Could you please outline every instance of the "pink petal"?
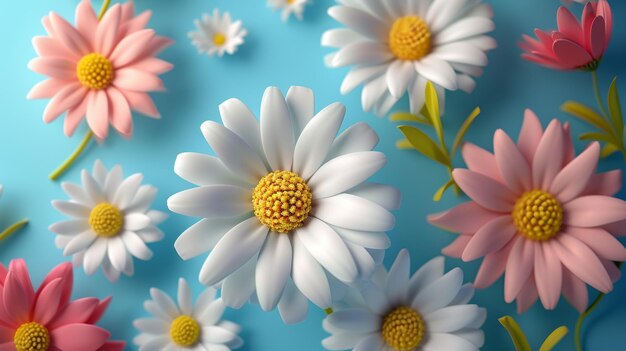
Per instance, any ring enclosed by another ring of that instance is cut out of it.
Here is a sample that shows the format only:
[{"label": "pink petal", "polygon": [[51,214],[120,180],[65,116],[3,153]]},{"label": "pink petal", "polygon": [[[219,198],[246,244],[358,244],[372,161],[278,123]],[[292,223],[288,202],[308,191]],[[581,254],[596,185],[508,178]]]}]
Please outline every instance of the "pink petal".
[{"label": "pink petal", "polygon": [[11,342],[8,342],[0,344],[0,351],[16,351],[16,348],[13,341],[9,341]]},{"label": "pink petal", "polygon": [[561,169],[562,165],[563,151],[563,136],[561,123],[555,119],[548,126],[537,147],[532,164],[532,169],[533,183],[535,187],[545,190],[549,189],[554,178]]},{"label": "pink petal", "polygon": [[618,193],[622,186],[622,170],[613,170],[611,171],[592,175],[588,183],[587,188],[583,191],[583,195],[601,195],[612,196]]},{"label": "pink petal", "polygon": [[129,138],[132,134],[133,129],[132,118],[130,108],[126,99],[122,93],[114,87],[110,87],[107,91],[111,109],[111,123],[115,129],[119,131],[124,137]]},{"label": "pink petal", "polygon": [[4,265],[3,266],[1,262],[0,265],[0,286],[4,285],[4,282],[8,273],[8,272]]},{"label": "pink petal", "polygon": [[93,51],[93,50],[82,35],[67,21],[52,11],[50,14],[50,23],[55,33],[55,39],[59,40],[66,48],[70,52],[77,56],[82,56],[88,54]]},{"label": "pink petal", "polygon": [[597,59],[601,58],[604,53],[606,47],[605,44],[605,22],[603,17],[596,17],[592,23],[590,35],[590,39],[591,53],[593,58]]},{"label": "pink petal", "polygon": [[530,275],[528,279],[523,285],[522,289],[518,295],[517,300],[517,311],[519,315],[527,310],[534,304],[538,297],[538,293],[535,282],[534,276]]},{"label": "pink petal", "polygon": [[560,261],[554,252],[550,242],[544,243],[534,242],[535,249],[534,274],[538,294],[544,307],[549,310],[554,309],[558,303],[561,294],[562,280],[562,267]]},{"label": "pink petal", "polygon": [[495,156],[484,149],[468,142],[462,148],[463,159],[470,170],[490,177],[497,180],[501,180],[502,178],[498,169]]},{"label": "pink petal", "polygon": [[577,277],[567,269],[568,268],[563,267],[563,286],[562,288],[564,296],[571,305],[574,306],[579,313],[583,313],[586,309],[588,304],[588,294],[587,287],[584,282]]},{"label": "pink petal", "polygon": [[153,118],[160,118],[160,115],[154,103],[148,94],[139,92],[127,91],[121,90],[122,94],[124,95],[132,110],[136,111]]},{"label": "pink petal", "polygon": [[126,348],[126,343],[122,341],[108,341],[101,347],[96,351],[122,351]]},{"label": "pink petal", "polygon": [[563,205],[563,209],[565,214],[564,219],[564,223],[568,225],[582,227],[595,227],[604,225],[619,221],[626,220],[626,204],[623,200],[607,196],[597,195],[590,195],[577,198]]},{"label": "pink petal", "polygon": [[594,251],[601,258],[613,261],[626,261],[626,249],[623,244],[607,231],[599,228],[589,228],[567,227],[567,233],[575,237]]},{"label": "pink petal", "polygon": [[606,26],[605,29],[605,47],[608,47],[610,40],[612,32],[613,26],[613,20],[612,11],[609,4],[607,0],[600,0],[597,4],[596,15],[603,17]]},{"label": "pink petal", "polygon": [[20,325],[29,320],[29,316],[31,305],[24,288],[21,284],[15,272],[10,271],[7,275],[3,289],[2,301],[7,315],[2,317],[6,320],[10,321],[15,325]]},{"label": "pink petal", "polygon": [[519,150],[525,157],[529,164],[531,164],[535,153],[543,134],[543,129],[539,120],[532,110],[526,108],[524,115],[524,119],[517,142]]},{"label": "pink petal", "polygon": [[594,142],[582,153],[576,158],[564,167],[556,176],[550,187],[549,192],[555,195],[561,203],[566,203],[578,196],[583,192],[588,185],[589,181],[594,173],[599,159],[600,147],[598,142]]},{"label": "pink petal", "polygon": [[38,83],[31,89],[27,96],[28,99],[39,99],[52,98],[58,91],[66,86],[72,83],[58,79],[47,79]]},{"label": "pink petal", "polygon": [[130,21],[134,17],[135,9],[134,2],[130,1],[123,4],[121,4],[121,22],[125,22]]},{"label": "pink petal", "polygon": [[50,77],[68,81],[76,81],[75,63],[61,58],[43,57],[39,57],[32,60],[28,63],[28,68],[36,72]]},{"label": "pink petal", "polygon": [[615,282],[620,279],[621,275],[621,271],[620,270],[613,261],[601,259],[601,261],[609,276],[612,282]]},{"label": "pink petal", "polygon": [[563,165],[569,164],[576,156],[572,139],[571,132],[571,128],[569,122],[565,122],[563,125],[563,140],[564,146]]},{"label": "pink petal", "polygon": [[98,24],[98,20],[96,15],[91,5],[90,0],[82,0],[76,9],[75,14],[75,21],[77,29],[82,35],[89,43],[93,43],[95,38],[95,34],[97,29]]},{"label": "pink petal", "polygon": [[547,32],[539,29],[535,29],[534,32],[537,37],[542,44],[544,48],[540,51],[553,58],[556,58],[552,50],[552,48],[555,38]]},{"label": "pink petal", "polygon": [[461,258],[462,253],[471,239],[471,235],[460,235],[449,245],[442,249],[442,253],[447,256],[457,258]]},{"label": "pink petal", "polygon": [[136,67],[144,71],[159,75],[169,71],[173,68],[173,65],[163,60],[152,57],[150,57],[135,63],[135,67]]},{"label": "pink petal", "polygon": [[590,45],[591,40],[590,36],[591,32],[591,26],[596,16],[595,13],[594,4],[591,2],[587,2],[584,7],[581,18],[581,25],[585,41],[583,46],[589,51],[591,51],[591,43]]},{"label": "pink petal", "polygon": [[519,294],[530,275],[533,270],[534,260],[534,249],[531,241],[519,236],[515,241],[507,261],[505,273],[505,301],[509,303],[513,301]]},{"label": "pink petal", "polygon": [[498,212],[508,212],[512,210],[516,199],[515,195],[503,184],[489,177],[476,172],[463,169],[454,169],[453,176],[456,182],[459,186],[471,199],[475,201],[481,206],[487,209]]},{"label": "pink petal", "polygon": [[567,38],[584,47],[584,39],[581,26],[577,19],[568,9],[564,7],[559,7],[557,14],[557,22],[559,31]]},{"label": "pink petal", "polygon": [[554,60],[556,59],[546,57],[541,55],[536,51],[530,54],[526,53],[521,54],[522,59],[542,65],[549,68],[562,70],[569,69],[568,67],[564,67],[558,62]]},{"label": "pink petal", "polygon": [[121,8],[119,4],[116,4],[109,9],[105,14],[103,18],[99,23],[95,35],[95,45],[96,51],[106,57],[109,57],[110,54],[119,40],[118,34],[121,18]]},{"label": "pink petal", "polygon": [[23,259],[15,259],[10,262],[8,271],[13,273],[20,283],[24,291],[25,296],[29,305],[33,303],[35,299],[35,293],[26,263]]},{"label": "pink petal", "polygon": [[170,46],[174,43],[174,41],[170,39],[165,37],[158,36],[154,38],[153,37],[150,47],[149,47],[147,56],[154,56],[165,49],[166,48]]},{"label": "pink petal", "polygon": [[108,98],[105,91],[101,90],[99,91],[94,91],[90,93],[86,114],[88,124],[90,128],[99,139],[104,140],[108,136],[109,114],[109,109]]},{"label": "pink petal", "polygon": [[511,240],[504,248],[486,256],[485,257],[478,271],[473,285],[475,288],[482,289],[489,287],[502,276],[505,270],[506,264],[512,248],[516,241],[517,240]]},{"label": "pink petal", "polygon": [[33,317],[35,321],[41,324],[46,325],[57,315],[61,302],[63,290],[62,279],[58,278],[45,285],[38,297],[35,305]]},{"label": "pink petal", "polygon": [[68,324],[50,332],[54,346],[64,351],[95,351],[103,345],[110,337],[110,333],[104,329],[93,325],[83,324]]},{"label": "pink petal", "polygon": [[471,240],[463,252],[462,259],[467,262],[495,252],[502,248],[513,238],[517,231],[512,221],[512,217],[509,215],[505,215],[493,220],[486,224],[473,235]]},{"label": "pink petal", "polygon": [[626,236],[626,220],[624,221],[615,222],[602,226],[601,228],[605,230],[611,234],[618,237],[625,236]]},{"label": "pink petal", "polygon": [[457,233],[474,233],[487,223],[501,215],[500,213],[496,213],[485,209],[472,201],[469,201],[461,204],[447,211],[437,214],[429,215],[427,219],[430,224],[437,226],[449,231]]},{"label": "pink petal", "polygon": [[51,37],[37,36],[32,39],[33,45],[36,51],[39,56],[45,56],[54,58],[58,58],[70,60],[77,60],[81,57],[76,54],[70,52],[56,39]]},{"label": "pink petal", "polygon": [[152,40],[155,36],[154,30],[146,29],[131,34],[122,39],[112,52],[110,58],[115,67],[118,69],[132,63],[136,60],[143,58],[146,56],[147,49]]},{"label": "pink petal", "polygon": [[76,323],[88,323],[88,321],[98,305],[99,301],[97,298],[84,298],[71,302],[47,327],[52,330],[67,324]]},{"label": "pink petal", "polygon": [[108,297],[101,301],[100,301],[98,305],[91,316],[87,322],[89,324],[94,324],[98,322],[101,318],[105,312],[109,305],[112,299],[111,297]]},{"label": "pink petal", "polygon": [[143,29],[146,27],[152,15],[152,11],[148,10],[136,16],[127,21],[122,25],[121,30],[122,35],[128,35]]},{"label": "pink petal", "polygon": [[593,60],[589,53],[582,47],[574,42],[567,39],[556,39],[553,45],[553,50],[555,54],[562,63],[568,68],[572,69],[584,66],[589,63]]},{"label": "pink petal", "polygon": [[122,90],[128,90],[138,92],[160,91],[164,90],[163,82],[154,74],[140,70],[136,68],[124,68],[117,71],[113,83],[113,85]]},{"label": "pink petal", "polygon": [[74,132],[78,126],[85,116],[87,108],[89,101],[89,97],[84,97],[80,104],[69,110],[64,121],[64,131],[65,135],[69,137],[73,135]]},{"label": "pink petal", "polygon": [[530,168],[528,163],[518,148],[508,135],[502,130],[497,130],[494,135],[494,151],[497,164],[505,184],[513,191],[517,194],[521,194],[525,191],[530,190],[532,186],[532,178]]},{"label": "pink petal", "polygon": [[70,83],[67,84],[55,94],[48,104],[44,112],[43,119],[45,123],[49,123],[55,120],[60,115],[66,111],[79,105],[85,97],[88,91],[79,83]]},{"label": "pink petal", "polygon": [[13,328],[11,328],[4,326],[0,324],[0,344],[6,343],[8,342],[12,342],[14,337],[15,331]]},{"label": "pink petal", "polygon": [[557,237],[555,251],[563,264],[566,267],[579,278],[596,289],[605,293],[611,291],[613,287],[611,280],[601,261],[591,249],[579,240],[566,233],[563,233]]},{"label": "pink petal", "polygon": [[44,287],[48,284],[57,279],[60,278],[62,279],[63,286],[61,297],[61,305],[64,306],[69,302],[72,293],[73,285],[73,268],[71,262],[68,262],[57,265],[53,270],[51,270],[41,283],[36,295],[39,295]]}]

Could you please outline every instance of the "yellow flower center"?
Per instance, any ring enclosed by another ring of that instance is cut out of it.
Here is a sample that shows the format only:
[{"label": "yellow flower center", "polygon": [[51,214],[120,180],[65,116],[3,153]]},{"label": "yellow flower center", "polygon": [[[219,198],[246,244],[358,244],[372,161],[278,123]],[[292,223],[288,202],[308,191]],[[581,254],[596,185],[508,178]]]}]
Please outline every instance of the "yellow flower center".
[{"label": "yellow flower center", "polygon": [[122,212],[116,207],[108,203],[100,203],[91,210],[88,221],[92,229],[98,236],[105,237],[112,237],[118,235],[123,228],[124,220]]},{"label": "yellow flower center", "polygon": [[419,313],[411,308],[407,307],[398,307],[384,317],[381,335],[383,339],[389,347],[396,351],[409,351],[414,349],[419,346],[424,337],[425,331],[425,325],[423,320]]},{"label": "yellow flower center", "polygon": [[186,315],[181,315],[174,320],[171,324],[170,329],[170,337],[173,342],[177,345],[183,347],[190,347],[195,345],[199,341],[201,329],[197,321],[190,317]]},{"label": "yellow flower center", "polygon": [[296,2],[294,1],[296,0],[286,0],[286,3],[290,5]]},{"label": "yellow flower center", "polygon": [[560,203],[553,195],[541,190],[533,190],[523,194],[517,201],[514,207],[512,214],[515,225],[520,233],[527,238],[531,240],[542,241],[549,240],[558,234],[561,228],[563,219],[563,211]]},{"label": "yellow flower center", "polygon": [[213,37],[213,43],[217,46],[221,46],[225,44],[226,42],[226,37],[224,34],[220,33],[216,33]]},{"label": "yellow flower center", "polygon": [[107,88],[112,82],[114,75],[113,65],[107,58],[100,54],[96,53],[91,53],[81,58],[76,67],[76,74],[78,79],[83,86],[90,89],[99,90]]},{"label": "yellow flower center", "polygon": [[36,322],[29,322],[21,325],[16,331],[14,335],[14,344],[17,351],[44,351],[48,349],[50,345],[50,336],[48,330],[40,324]]},{"label": "yellow flower center", "polygon": [[252,200],[255,215],[260,221],[274,231],[282,233],[287,233],[302,226],[304,222],[307,218],[312,208],[312,195],[311,190],[304,180],[295,173],[288,171],[274,171],[261,179],[254,190]]},{"label": "yellow flower center", "polygon": [[389,33],[388,44],[391,51],[398,59],[403,60],[415,61],[420,59],[429,53],[431,46],[431,34],[427,25],[423,19],[414,15],[399,18],[394,22]]}]

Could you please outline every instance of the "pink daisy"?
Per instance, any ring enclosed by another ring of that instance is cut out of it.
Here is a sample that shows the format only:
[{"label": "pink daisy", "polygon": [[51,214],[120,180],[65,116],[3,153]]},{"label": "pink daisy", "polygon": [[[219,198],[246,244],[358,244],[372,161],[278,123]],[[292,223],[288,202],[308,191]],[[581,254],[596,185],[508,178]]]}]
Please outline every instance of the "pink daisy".
[{"label": "pink daisy", "polygon": [[609,44],[613,24],[611,8],[606,0],[601,0],[597,2],[588,2],[583,9],[581,23],[565,6],[558,9],[557,17],[558,31],[546,32],[535,28],[536,39],[524,35],[524,42],[520,45],[525,52],[521,55],[525,59],[550,68],[566,70],[581,69],[595,70]]},{"label": "pink daisy", "polygon": [[0,351],[29,351],[33,350],[50,351],[122,351],[126,343],[117,341],[108,341],[111,333],[95,325],[109,305],[110,298],[101,301],[95,298],[86,298],[70,301],[73,283],[72,267],[70,263],[61,264],[50,272],[36,292],[33,287],[25,262],[21,260],[12,260],[8,270],[0,263]]},{"label": "pink daisy", "polygon": [[505,300],[509,303],[517,299],[519,312],[525,311],[539,298],[546,309],[556,308],[561,294],[579,311],[584,311],[588,302],[586,283],[604,293],[611,291],[620,274],[613,261],[626,261],[626,249],[610,231],[609,226],[626,219],[626,202],[613,197],[621,187],[622,172],[618,170],[602,173],[595,173],[600,151],[599,143],[595,142],[579,155],[575,156],[568,125],[563,126],[558,120],[553,120],[544,132],[539,121],[532,111],[528,110],[516,145],[502,129],[495,132],[494,139],[494,154],[469,143],[463,147],[463,157],[469,169],[456,169],[453,173],[455,181],[472,200],[445,212],[429,216],[430,223],[461,234],[454,242],[443,250],[443,254],[469,261],[485,257],[475,280],[476,288],[484,288],[492,284],[505,272]]},{"label": "pink daisy", "polygon": [[172,43],[170,39],[156,35],[152,29],[145,29],[152,12],[147,11],[135,16],[133,2],[113,5],[99,22],[89,0],[83,0],[76,9],[76,28],[54,12],[43,18],[43,25],[50,36],[41,36],[33,38],[33,44],[39,56],[29,63],[29,68],[50,78],[34,86],[28,95],[30,99],[52,98],[44,111],[43,119],[47,124],[67,111],[64,127],[65,134],[71,136],[85,116],[89,127],[98,139],[104,140],[108,135],[109,122],[122,136],[129,137],[133,134],[131,110],[156,118],[160,116],[148,92],[164,90],[163,84],[158,75],[170,70],[172,65],[154,56]]}]

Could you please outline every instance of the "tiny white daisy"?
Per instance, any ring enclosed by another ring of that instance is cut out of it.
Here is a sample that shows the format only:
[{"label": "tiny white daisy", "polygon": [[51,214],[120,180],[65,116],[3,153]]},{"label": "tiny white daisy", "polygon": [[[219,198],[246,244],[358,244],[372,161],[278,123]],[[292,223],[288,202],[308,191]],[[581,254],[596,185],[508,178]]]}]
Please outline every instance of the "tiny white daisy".
[{"label": "tiny white daisy", "polygon": [[194,23],[198,30],[194,32],[189,32],[188,35],[192,40],[193,45],[195,45],[200,53],[205,53],[211,56],[217,54],[220,58],[226,53],[231,55],[235,53],[239,46],[244,43],[244,38],[247,34],[247,30],[242,27],[242,21],[238,20],[233,22],[229,13],[225,12],[221,15],[219,9],[214,9],[213,16],[206,14],[203,15],[202,20],[195,20]]},{"label": "tiny white daisy", "polygon": [[442,107],[445,90],[461,90],[470,93],[476,84],[473,78],[482,75],[482,69],[487,63],[486,51],[496,47],[496,40],[484,34],[494,30],[494,24],[491,19],[493,12],[489,5],[473,0],[347,0],[328,10],[329,15],[348,28],[327,30],[322,37],[322,45],[340,49],[326,57],[326,64],[331,67],[355,66],[346,76],[341,87],[341,93],[346,94],[363,83],[362,106],[365,111],[373,110],[378,115],[385,115],[408,90],[411,113],[418,113],[424,102],[425,86],[428,80],[435,84]]},{"label": "tiny white daisy", "polygon": [[49,230],[56,234],[56,246],[64,250],[64,256],[73,256],[75,266],[82,266],[87,274],[92,275],[99,266],[110,281],[117,281],[121,273],[132,277],[134,271],[133,256],[143,260],[149,260],[152,256],[152,252],[145,244],[161,240],[164,235],[156,226],[167,218],[163,212],[150,209],[158,189],[148,185],[141,185],[143,175],[138,173],[124,179],[122,167],[117,165],[109,172],[98,159],[93,166],[93,174],[89,174],[85,169],[81,172],[82,185],[64,182],[61,186],[69,197],[69,201],[52,201],[52,206],[72,219],[50,225]]},{"label": "tiny white daisy", "polygon": [[463,285],[463,273],[458,267],[444,274],[444,257],[437,257],[428,262],[410,276],[410,257],[407,250],[401,250],[388,273],[381,265],[371,281],[362,283],[361,292],[346,299],[346,307],[341,307],[325,318],[323,323],[324,329],[332,335],[322,341],[322,345],[329,350],[392,351],[444,351],[478,351],[484,342],[484,334],[481,328],[486,318],[486,309],[468,303],[474,295],[474,289],[471,283]]},{"label": "tiny white daisy", "polygon": [[329,105],[314,116],[314,98],[312,90],[301,87],[291,87],[285,98],[278,88],[271,87],[266,90],[261,103],[260,124],[247,106],[237,99],[229,99],[218,107],[224,125],[209,121],[202,124],[201,131],[217,157],[193,153],[180,153],[175,164],[175,173],[198,187],[172,195],[168,200],[168,207],[174,212],[203,219],[182,233],[175,243],[176,250],[184,260],[211,251],[200,272],[200,281],[207,286],[222,283],[222,296],[226,304],[237,309],[252,297],[266,312],[278,307],[284,322],[295,323],[305,318],[308,306],[307,298],[321,308],[329,308],[332,303],[329,277],[350,283],[359,277],[367,277],[374,271],[376,250],[386,249],[391,244],[385,232],[392,229],[396,220],[389,211],[399,206],[400,194],[395,188],[365,181],[385,165],[386,155],[372,150],[379,140],[376,133],[364,123],[355,124],[337,137],[346,110],[340,102]]},{"label": "tiny white daisy", "polygon": [[167,294],[153,287],[150,291],[152,299],[145,302],[143,307],[155,318],[144,318],[135,320],[133,324],[142,333],[133,339],[140,351],[227,351],[239,348],[243,345],[243,341],[238,335],[241,329],[239,325],[226,320],[221,320],[226,307],[221,298],[216,299],[216,291],[213,287],[205,289],[194,305],[191,289],[185,279],[180,278],[177,295],[178,305]]},{"label": "tiny white daisy", "polygon": [[281,10],[282,8],[281,17],[282,21],[287,21],[292,13],[298,20],[302,20],[305,7],[307,5],[312,1],[310,0],[268,0],[268,6],[272,7],[274,11]]}]

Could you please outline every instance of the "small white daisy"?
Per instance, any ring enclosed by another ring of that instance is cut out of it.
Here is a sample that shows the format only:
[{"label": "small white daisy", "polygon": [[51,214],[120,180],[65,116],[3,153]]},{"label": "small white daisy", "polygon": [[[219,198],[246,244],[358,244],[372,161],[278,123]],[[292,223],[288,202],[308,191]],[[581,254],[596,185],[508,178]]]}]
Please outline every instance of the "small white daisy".
[{"label": "small white daisy", "polygon": [[109,172],[98,159],[93,166],[93,174],[89,174],[85,169],[81,172],[82,185],[64,182],[61,187],[71,199],[67,201],[52,201],[52,206],[72,219],[50,225],[49,230],[56,234],[56,246],[64,250],[64,256],[73,256],[75,266],[82,266],[87,274],[91,275],[101,266],[106,277],[111,281],[117,281],[121,273],[132,277],[134,271],[133,256],[143,260],[149,260],[152,256],[152,252],[145,244],[161,240],[164,235],[156,226],[166,218],[166,214],[150,209],[158,189],[148,185],[141,185],[144,176],[138,173],[124,179],[122,168],[118,164]]},{"label": "small white daisy", "polygon": [[159,289],[153,288],[149,291],[152,299],[145,302],[144,309],[155,317],[135,320],[133,324],[142,333],[133,339],[140,351],[227,351],[239,348],[243,345],[243,341],[238,335],[241,329],[239,325],[226,320],[221,320],[226,307],[221,298],[216,299],[216,291],[213,287],[205,289],[194,305],[190,287],[184,279],[180,277],[177,295],[178,305],[169,296]]},{"label": "small white daisy", "polygon": [[231,55],[235,53],[239,46],[244,43],[244,38],[247,34],[247,30],[242,27],[242,21],[240,20],[233,22],[229,13],[225,11],[222,16],[218,9],[214,9],[213,16],[206,14],[203,15],[202,20],[195,20],[194,23],[198,30],[194,32],[189,32],[188,35],[192,40],[192,44],[195,45],[200,53],[205,53],[211,56],[217,54],[220,58],[226,53]]},{"label": "small white daisy", "polygon": [[444,274],[444,257],[434,258],[410,276],[410,257],[407,250],[402,250],[388,272],[381,266],[371,281],[363,283],[360,293],[346,300],[347,307],[339,308],[325,319],[323,323],[324,329],[332,335],[322,341],[322,345],[329,350],[392,351],[453,351],[478,351],[484,342],[484,334],[481,328],[486,318],[486,309],[468,303],[475,293],[471,283],[463,285],[463,273],[458,267]]},{"label": "small white daisy", "polygon": [[374,271],[375,263],[372,250],[386,249],[390,243],[386,232],[394,227],[395,219],[389,211],[399,206],[400,193],[392,187],[365,181],[385,165],[386,155],[372,150],[379,140],[376,133],[364,123],[355,124],[337,137],[346,110],[340,102],[329,105],[314,116],[314,98],[312,90],[301,87],[290,87],[285,99],[278,88],[271,87],[266,90],[261,103],[260,124],[247,106],[237,99],[228,100],[219,106],[223,125],[210,121],[202,123],[201,130],[217,157],[193,153],[180,153],[175,164],[175,173],[198,187],[172,195],[167,202],[171,211],[185,215],[204,218],[184,232],[176,241],[175,248],[184,260],[211,251],[200,272],[200,281],[207,286],[222,283],[222,296],[227,305],[238,309],[253,296],[265,312],[278,307],[284,322],[295,323],[305,318],[307,311],[307,298],[321,308],[329,308],[332,303],[329,277],[335,277],[341,281],[352,282],[359,277],[367,277]]},{"label": "small white daisy", "polygon": [[348,28],[327,30],[322,37],[322,45],[340,49],[326,57],[327,66],[334,67],[355,66],[346,76],[341,87],[341,93],[346,94],[363,83],[362,106],[365,111],[373,110],[378,115],[385,115],[408,90],[412,113],[418,113],[424,102],[425,85],[429,80],[435,84],[442,107],[445,90],[461,90],[470,93],[476,84],[473,78],[482,75],[482,69],[487,63],[486,51],[496,47],[496,40],[484,34],[494,30],[493,14],[490,6],[474,0],[352,0],[340,1],[341,5],[328,9],[328,14]]},{"label": "small white daisy", "polygon": [[268,0],[268,6],[272,7],[274,11],[281,10],[282,8],[281,17],[282,21],[287,21],[292,13],[298,20],[302,20],[305,7],[307,5],[312,1],[310,0]]}]

